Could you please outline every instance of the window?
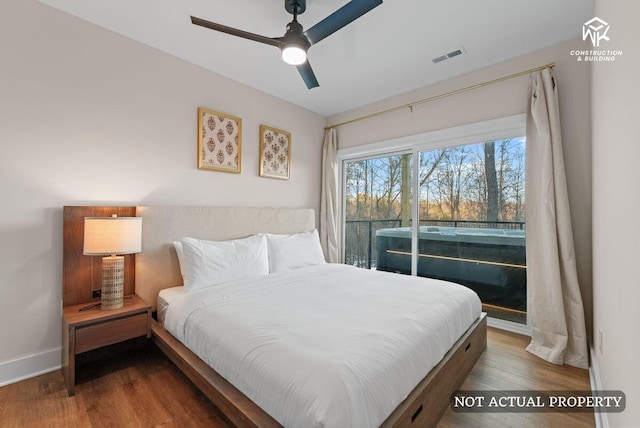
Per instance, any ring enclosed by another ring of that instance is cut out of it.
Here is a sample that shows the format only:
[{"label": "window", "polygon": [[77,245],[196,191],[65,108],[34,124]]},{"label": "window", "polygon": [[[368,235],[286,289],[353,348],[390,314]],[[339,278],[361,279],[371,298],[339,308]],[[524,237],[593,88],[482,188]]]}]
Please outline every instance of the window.
[{"label": "window", "polygon": [[[394,154],[381,157],[345,162],[344,174],[345,186],[345,241],[344,252],[346,264],[365,268],[376,269],[378,259],[376,238],[379,230],[400,228],[407,229],[411,224],[412,215],[411,194],[411,154]],[[410,266],[408,271],[403,273],[411,273]],[[410,234],[407,239],[412,240]]]},{"label": "window", "polygon": [[483,308],[491,317],[526,325],[526,305],[525,204],[525,153],[524,118],[518,117],[489,122],[488,128],[478,132],[477,125],[429,134],[402,140],[398,151],[386,154],[375,154],[376,150],[394,146],[394,141],[372,146],[370,157],[365,150],[352,157],[346,150],[339,154],[343,161],[344,221],[344,263],[360,267],[446,280],[462,284],[476,291],[482,300]]}]

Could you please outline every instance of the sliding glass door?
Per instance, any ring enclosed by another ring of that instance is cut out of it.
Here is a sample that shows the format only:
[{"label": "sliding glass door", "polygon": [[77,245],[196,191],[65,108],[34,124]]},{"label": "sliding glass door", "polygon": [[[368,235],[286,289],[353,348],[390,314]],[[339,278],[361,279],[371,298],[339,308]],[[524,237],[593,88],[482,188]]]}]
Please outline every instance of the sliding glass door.
[{"label": "sliding glass door", "polygon": [[526,271],[524,211],[525,197],[524,191],[525,143],[524,138],[513,138],[419,152],[419,216],[420,220],[417,275],[456,282],[472,289],[480,296],[485,311],[496,318],[526,324]]},{"label": "sliding glass door", "polygon": [[344,220],[344,263],[359,267],[452,281],[473,289],[481,299],[484,309],[491,317],[520,324],[527,324],[526,310],[525,167],[525,138],[511,130],[505,133],[517,136],[506,138],[459,138],[460,145],[453,139],[441,143],[416,141],[402,152],[343,160]]}]

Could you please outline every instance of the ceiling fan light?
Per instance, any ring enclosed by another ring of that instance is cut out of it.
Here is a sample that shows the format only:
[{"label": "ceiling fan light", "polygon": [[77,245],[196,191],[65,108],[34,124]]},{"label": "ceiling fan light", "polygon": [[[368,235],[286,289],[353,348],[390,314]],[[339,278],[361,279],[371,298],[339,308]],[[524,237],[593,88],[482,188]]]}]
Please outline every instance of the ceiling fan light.
[{"label": "ceiling fan light", "polygon": [[283,61],[289,64],[294,65],[298,65],[302,64],[306,61],[307,57],[306,51],[298,45],[294,44],[286,45],[282,50],[282,57]]}]

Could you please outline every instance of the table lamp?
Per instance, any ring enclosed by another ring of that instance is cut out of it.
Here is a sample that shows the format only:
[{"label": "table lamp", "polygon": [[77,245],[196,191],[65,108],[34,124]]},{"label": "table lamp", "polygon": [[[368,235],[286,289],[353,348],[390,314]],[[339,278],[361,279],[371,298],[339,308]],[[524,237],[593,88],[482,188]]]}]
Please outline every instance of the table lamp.
[{"label": "table lamp", "polygon": [[107,256],[102,258],[102,278],[101,301],[100,305],[102,310],[113,310],[123,307],[124,291],[124,255],[137,253],[141,252],[141,239],[142,217],[119,217],[115,214],[111,217],[84,217],[84,239],[83,254],[93,256]]}]

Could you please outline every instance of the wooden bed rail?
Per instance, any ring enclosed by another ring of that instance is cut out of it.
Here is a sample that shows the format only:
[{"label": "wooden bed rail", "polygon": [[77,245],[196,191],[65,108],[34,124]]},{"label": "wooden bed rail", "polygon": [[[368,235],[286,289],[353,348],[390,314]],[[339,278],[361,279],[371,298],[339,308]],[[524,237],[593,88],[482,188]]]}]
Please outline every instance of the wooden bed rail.
[{"label": "wooden bed rail", "polygon": [[[482,313],[481,317],[477,319],[447,353],[438,365],[429,373],[394,411],[381,426],[385,428],[394,427],[435,427],[449,405],[451,396],[462,384],[486,347],[487,335],[486,313]],[[168,357],[221,411],[233,423],[240,428],[275,427],[282,426],[256,404],[238,390],[184,345],[175,338],[157,322],[152,321],[152,333],[154,342]]]},{"label": "wooden bed rail", "polygon": [[483,352],[486,348],[487,338],[487,326],[486,313],[482,313],[481,317],[477,320],[472,325],[447,353],[437,366],[425,377],[409,395],[394,411],[381,426],[385,428],[392,427],[435,427],[450,404],[451,395],[460,388]]}]

